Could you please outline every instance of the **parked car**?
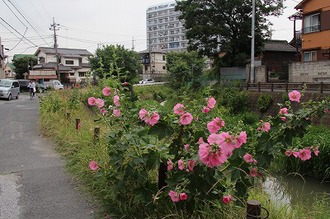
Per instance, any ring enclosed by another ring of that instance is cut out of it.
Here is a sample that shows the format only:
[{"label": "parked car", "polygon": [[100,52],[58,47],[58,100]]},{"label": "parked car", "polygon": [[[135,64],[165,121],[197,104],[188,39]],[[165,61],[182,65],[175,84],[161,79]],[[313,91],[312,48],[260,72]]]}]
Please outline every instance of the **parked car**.
[{"label": "parked car", "polygon": [[152,79],[144,79],[140,81],[139,80],[139,84],[145,84],[150,83],[154,83],[154,80]]},{"label": "parked car", "polygon": [[17,80],[19,83],[20,87],[20,91],[23,92],[29,92],[28,83],[29,85],[30,80],[21,79],[17,79]]},{"label": "parked car", "polygon": [[18,81],[17,80],[7,79],[1,79],[0,82],[0,98],[4,98],[10,100],[15,97],[17,99],[19,98],[20,92],[20,86]]},{"label": "parked car", "polygon": [[48,81],[43,83],[44,87],[44,89],[49,89],[60,90],[64,89],[64,87],[61,83],[60,81],[56,80],[50,80],[52,81]]}]

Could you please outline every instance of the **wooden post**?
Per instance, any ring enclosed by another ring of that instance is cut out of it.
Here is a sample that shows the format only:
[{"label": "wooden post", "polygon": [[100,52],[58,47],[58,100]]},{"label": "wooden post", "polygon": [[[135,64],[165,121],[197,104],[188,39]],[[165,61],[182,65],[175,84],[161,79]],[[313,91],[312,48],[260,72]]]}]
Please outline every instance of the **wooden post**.
[{"label": "wooden post", "polygon": [[259,201],[255,200],[251,200],[247,202],[247,212],[246,219],[261,219],[261,203]]},{"label": "wooden post", "polygon": [[273,92],[273,82],[271,82],[271,92]]},{"label": "wooden post", "polygon": [[75,123],[76,130],[80,130],[81,126],[81,124],[80,119],[76,119],[76,125]]},{"label": "wooden post", "polygon": [[289,83],[285,82],[285,87],[287,93],[288,91],[288,84]]},{"label": "wooden post", "polygon": [[94,131],[94,143],[98,142],[99,141],[100,127],[99,126],[95,126]]},{"label": "wooden post", "polygon": [[262,91],[261,90],[261,86],[259,81],[258,83],[258,92]]},{"label": "wooden post", "polygon": [[323,88],[324,90],[323,82],[320,82],[320,93],[323,94]]}]

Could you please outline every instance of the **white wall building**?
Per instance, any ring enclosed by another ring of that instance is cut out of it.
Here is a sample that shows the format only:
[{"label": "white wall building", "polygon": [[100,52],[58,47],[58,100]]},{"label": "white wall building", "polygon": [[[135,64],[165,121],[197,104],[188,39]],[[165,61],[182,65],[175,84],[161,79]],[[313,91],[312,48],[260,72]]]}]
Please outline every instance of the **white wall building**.
[{"label": "white wall building", "polygon": [[188,41],[185,35],[185,29],[179,19],[180,12],[175,11],[176,2],[174,1],[172,2],[159,4],[151,6],[146,10],[147,39],[147,50],[152,51],[157,50],[161,50],[165,52],[174,51],[185,51],[187,47]]}]

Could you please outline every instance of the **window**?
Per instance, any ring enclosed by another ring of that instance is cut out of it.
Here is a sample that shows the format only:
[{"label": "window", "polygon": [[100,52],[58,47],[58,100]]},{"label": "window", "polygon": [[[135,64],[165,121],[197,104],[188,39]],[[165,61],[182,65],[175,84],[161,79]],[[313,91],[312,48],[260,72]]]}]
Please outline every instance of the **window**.
[{"label": "window", "polygon": [[304,17],[304,21],[303,28],[304,33],[308,33],[320,31],[320,15],[319,13],[317,14],[309,15]]},{"label": "window", "polygon": [[70,77],[74,77],[74,73],[70,73]]},{"label": "window", "polygon": [[317,55],[316,51],[307,51],[309,52],[304,52],[303,55],[303,60],[306,61],[317,61]]},{"label": "window", "polygon": [[72,65],[74,64],[74,61],[72,60],[65,60],[65,64]]},{"label": "window", "polygon": [[165,61],[166,60],[166,56],[164,55],[163,54],[162,60]]},{"label": "window", "polygon": [[166,66],[161,67],[164,69],[162,70],[166,70]]},{"label": "window", "polygon": [[79,77],[85,77],[85,74],[87,73],[83,72],[79,72]]}]

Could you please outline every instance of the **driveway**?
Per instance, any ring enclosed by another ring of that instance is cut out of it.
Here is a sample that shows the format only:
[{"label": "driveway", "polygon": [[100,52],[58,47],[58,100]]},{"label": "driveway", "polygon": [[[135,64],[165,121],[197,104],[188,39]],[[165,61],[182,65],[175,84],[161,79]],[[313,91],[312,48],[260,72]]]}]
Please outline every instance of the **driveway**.
[{"label": "driveway", "polygon": [[54,145],[49,141],[41,136],[38,130],[38,100],[29,100],[29,95],[21,95],[20,99],[8,101],[0,99],[0,219],[83,219],[94,218],[93,206],[88,201],[87,195],[85,196],[78,190],[76,183],[64,169],[64,163],[59,156],[54,150]]}]

